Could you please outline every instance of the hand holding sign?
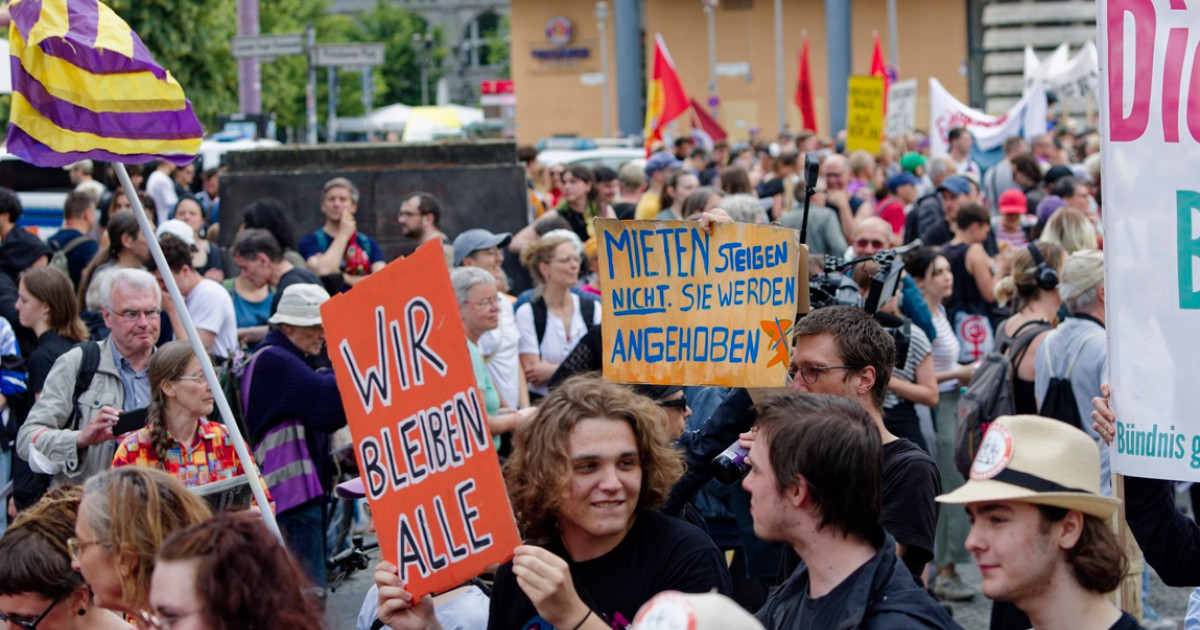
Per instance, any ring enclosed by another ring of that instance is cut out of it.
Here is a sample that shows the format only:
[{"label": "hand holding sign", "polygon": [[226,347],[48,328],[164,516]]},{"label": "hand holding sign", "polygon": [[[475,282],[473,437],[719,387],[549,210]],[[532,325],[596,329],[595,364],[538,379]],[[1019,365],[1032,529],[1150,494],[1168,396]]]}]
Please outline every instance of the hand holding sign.
[{"label": "hand holding sign", "polygon": [[406,584],[399,578],[397,566],[385,561],[377,565],[374,578],[378,591],[378,599],[377,618],[393,630],[430,630],[441,627],[435,616],[432,598],[426,597],[415,603],[412,594],[405,590]]},{"label": "hand holding sign", "polygon": [[364,489],[374,514],[383,558],[396,566],[398,583],[415,598],[444,590],[479,574],[488,565],[507,560],[519,541],[466,344],[466,338],[440,244],[429,244],[364,279],[353,291],[331,299],[321,307],[328,343],[354,443]]}]

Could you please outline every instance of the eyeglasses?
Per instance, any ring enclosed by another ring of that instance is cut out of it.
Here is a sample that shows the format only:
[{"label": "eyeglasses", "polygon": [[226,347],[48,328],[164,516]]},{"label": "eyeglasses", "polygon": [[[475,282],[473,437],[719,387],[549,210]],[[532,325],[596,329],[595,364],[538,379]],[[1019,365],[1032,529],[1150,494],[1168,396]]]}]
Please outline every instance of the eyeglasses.
[{"label": "eyeglasses", "polygon": [[116,314],[121,318],[130,323],[138,322],[143,315],[148,320],[153,320],[158,319],[161,313],[161,309],[149,309],[144,311],[134,310],[123,311]]},{"label": "eyeglasses", "polygon": [[463,304],[469,305],[484,309],[495,307],[498,308],[498,303],[496,298],[491,298],[475,301],[464,301]]},{"label": "eyeglasses", "polygon": [[206,377],[203,375],[187,375],[183,376],[180,376],[173,380],[181,381],[202,382],[206,382]]},{"label": "eyeglasses", "polygon": [[140,617],[149,627],[161,630],[170,630],[175,623],[182,619],[200,612],[200,608],[190,612],[178,614],[166,614],[156,615],[148,611],[140,611]]},{"label": "eyeglasses", "polygon": [[553,263],[565,264],[574,263],[579,263],[579,257],[567,257],[565,258],[558,258],[550,260]]},{"label": "eyeglasses", "polygon": [[686,395],[676,399],[670,400],[658,401],[658,406],[665,408],[674,408],[682,410],[687,408],[687,404]]},{"label": "eyeglasses", "polygon": [[836,369],[854,370],[859,369],[852,366],[816,366],[807,364],[802,366],[798,370],[794,367],[790,370],[789,375],[794,379],[798,371],[804,383],[811,385],[815,384],[823,372]]},{"label": "eyeglasses", "polygon": [[72,559],[78,561],[81,557],[84,549],[92,545],[103,545],[102,541],[82,541],[76,538],[68,538],[67,543],[69,552]]},{"label": "eyeglasses", "polygon": [[883,248],[886,244],[884,241],[875,239],[867,239],[857,239],[855,242],[855,246],[859,248],[866,248],[869,246],[878,249]]},{"label": "eyeglasses", "polygon": [[69,593],[61,595],[56,599],[39,615],[34,620],[30,621],[14,616],[10,616],[0,611],[0,622],[10,623],[26,630],[35,630],[45,617],[60,603],[68,597]]}]

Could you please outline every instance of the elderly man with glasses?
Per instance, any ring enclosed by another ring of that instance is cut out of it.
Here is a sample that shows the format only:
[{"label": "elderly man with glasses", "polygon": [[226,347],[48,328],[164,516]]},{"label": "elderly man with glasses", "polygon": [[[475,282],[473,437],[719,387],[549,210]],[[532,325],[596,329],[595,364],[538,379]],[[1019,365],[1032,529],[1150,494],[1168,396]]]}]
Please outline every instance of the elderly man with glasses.
[{"label": "elderly man with glasses", "polygon": [[[112,431],[122,412],[145,408],[149,403],[148,363],[159,335],[161,316],[161,293],[155,277],[141,269],[117,269],[106,276],[101,311],[111,335],[103,341],[80,344],[57,359],[47,377],[41,395],[18,434],[17,447],[19,456],[29,462],[33,472],[53,475],[52,485],[79,484],[92,475],[109,468],[117,445]],[[79,389],[90,373],[94,375],[85,389]]]}]

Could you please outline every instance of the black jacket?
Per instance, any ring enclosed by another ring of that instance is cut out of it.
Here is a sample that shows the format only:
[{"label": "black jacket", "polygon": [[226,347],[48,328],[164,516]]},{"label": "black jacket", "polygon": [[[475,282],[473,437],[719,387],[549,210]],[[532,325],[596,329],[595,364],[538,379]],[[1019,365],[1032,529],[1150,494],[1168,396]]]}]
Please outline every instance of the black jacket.
[{"label": "black jacket", "polygon": [[1200,525],[1176,509],[1171,481],[1126,476],[1125,483],[1126,519],[1147,563],[1154,569],[1165,584],[1175,587],[1187,586],[1191,587],[1200,586]]},{"label": "black jacket", "polygon": [[[876,554],[861,571],[857,571],[850,579],[855,579],[841,619],[828,630],[847,630],[860,628],[868,630],[945,629],[961,629],[937,602],[915,584],[909,571],[895,554],[895,539],[884,533],[882,544],[876,547]],[[770,597],[756,616],[768,630],[788,630],[797,623],[796,613],[809,586],[807,567],[802,563],[796,570]]]}]

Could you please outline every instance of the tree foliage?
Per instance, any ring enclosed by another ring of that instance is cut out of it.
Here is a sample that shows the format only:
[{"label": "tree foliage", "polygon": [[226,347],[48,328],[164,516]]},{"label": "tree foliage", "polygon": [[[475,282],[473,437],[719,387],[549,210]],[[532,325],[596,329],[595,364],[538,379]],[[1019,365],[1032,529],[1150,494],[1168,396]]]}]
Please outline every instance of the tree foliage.
[{"label": "tree foliage", "polygon": [[237,78],[236,65],[230,53],[231,39],[235,32],[236,13],[234,0],[190,0],[184,3],[173,0],[112,0],[108,3],[140,37],[159,64],[170,71],[183,88],[202,123],[211,128],[217,114],[237,111]]}]

